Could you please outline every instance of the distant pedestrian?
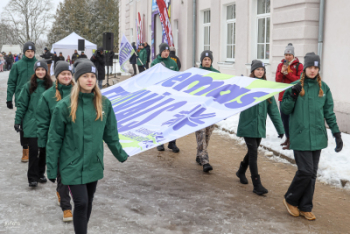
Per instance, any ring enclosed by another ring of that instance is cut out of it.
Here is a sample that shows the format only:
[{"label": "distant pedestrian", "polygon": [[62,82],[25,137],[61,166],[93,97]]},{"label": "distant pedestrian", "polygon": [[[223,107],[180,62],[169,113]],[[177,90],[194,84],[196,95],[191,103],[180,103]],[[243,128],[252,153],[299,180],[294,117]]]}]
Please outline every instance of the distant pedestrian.
[{"label": "distant pedestrian", "polygon": [[146,69],[149,69],[150,57],[151,53],[151,49],[147,42],[144,42],[144,47],[147,52],[147,61],[145,65]]},{"label": "distant pedestrian", "polygon": [[11,53],[10,51],[9,53],[6,60],[7,66],[7,70],[10,71],[14,62],[14,58],[12,54]]},{"label": "distant pedestrian", "polygon": [[142,73],[145,69],[145,65],[147,62],[147,53],[146,49],[145,49],[143,44],[142,43],[139,45],[140,51],[140,53],[139,51],[137,62],[139,73]]},{"label": "distant pedestrian", "polygon": [[101,90],[102,90],[102,87],[103,81],[105,78],[105,60],[104,51],[102,47],[100,47],[94,54],[91,58],[90,60],[93,62],[98,71],[97,75],[98,85]]},{"label": "distant pedestrian", "polygon": [[45,46],[44,51],[45,52],[41,55],[39,56],[42,57],[44,60],[45,58],[45,60],[48,65],[48,74],[51,75],[51,68],[53,56],[53,55]]},{"label": "distant pedestrian", "polygon": [[72,60],[71,60],[69,55],[68,54],[66,61],[67,63],[72,64]]},{"label": "distant pedestrian", "polygon": [[0,72],[3,72],[4,71],[3,68],[5,60],[4,59],[2,54],[0,54]]},{"label": "distant pedestrian", "polygon": [[172,59],[177,63],[179,71],[181,70],[181,64],[180,60],[176,55],[176,51],[175,47],[170,47],[170,58]]},{"label": "distant pedestrian", "polygon": [[87,56],[83,50],[79,56],[79,58],[87,58]]},{"label": "distant pedestrian", "polygon": [[[137,71],[136,67],[137,63],[137,55],[135,53],[130,57],[129,61],[133,68],[134,74],[133,72],[133,76],[137,75]],[[135,42],[132,42],[132,46],[135,52],[136,52],[136,47]]]}]

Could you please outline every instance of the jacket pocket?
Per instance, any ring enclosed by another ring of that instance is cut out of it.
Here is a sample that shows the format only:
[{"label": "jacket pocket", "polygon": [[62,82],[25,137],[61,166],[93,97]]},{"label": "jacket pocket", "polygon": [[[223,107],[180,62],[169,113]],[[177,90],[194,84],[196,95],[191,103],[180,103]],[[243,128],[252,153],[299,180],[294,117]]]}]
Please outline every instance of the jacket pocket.
[{"label": "jacket pocket", "polygon": [[63,170],[69,166],[75,165],[79,159],[79,154],[76,149],[75,151],[74,149],[72,156],[68,157],[62,162],[61,161],[59,167],[60,165],[61,170]]},{"label": "jacket pocket", "polygon": [[98,162],[101,166],[104,171],[103,155],[103,154],[98,153],[97,156],[97,160]]}]

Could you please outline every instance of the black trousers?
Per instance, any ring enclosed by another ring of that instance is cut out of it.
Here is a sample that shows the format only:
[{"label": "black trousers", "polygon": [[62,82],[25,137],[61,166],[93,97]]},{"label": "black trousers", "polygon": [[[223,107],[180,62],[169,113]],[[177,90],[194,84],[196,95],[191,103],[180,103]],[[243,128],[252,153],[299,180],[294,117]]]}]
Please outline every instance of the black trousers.
[{"label": "black trousers", "polygon": [[244,137],[244,139],[248,148],[248,151],[246,155],[243,160],[243,164],[246,166],[249,165],[249,168],[252,176],[257,176],[258,174],[257,157],[258,159],[258,148],[261,142],[261,138],[252,138]]},{"label": "black trousers", "polygon": [[147,61],[145,65],[146,69],[149,69],[149,61]]},{"label": "black trousers", "polygon": [[281,106],[282,102],[280,102],[280,113],[283,124],[285,130],[285,134],[288,139],[289,137],[289,115],[284,114],[281,110]]},{"label": "black trousers", "polygon": [[138,66],[139,73],[144,72],[142,71],[146,71],[145,70],[144,66]]},{"label": "black trousers", "polygon": [[8,63],[7,66],[7,70],[10,71],[12,67],[12,64],[14,63]]},{"label": "black trousers", "polygon": [[[21,145],[23,148],[24,149],[28,149],[28,138],[25,138],[24,135],[23,131],[20,131],[20,141]],[[22,125],[23,127],[23,124]]]},{"label": "black trousers", "polygon": [[76,234],[86,234],[87,232],[88,222],[91,214],[93,197],[96,190],[97,185],[97,181],[91,183],[79,185],[70,185],[68,186],[70,190],[74,203],[73,219],[74,229]]},{"label": "black trousers", "polygon": [[311,212],[313,207],[313,201],[312,203],[314,193],[318,167],[321,151],[322,150],[312,151],[298,151],[294,150],[294,155],[295,159],[298,169],[292,182],[285,196],[286,201],[290,204],[299,208],[299,210],[306,212]]},{"label": "black trousers", "polygon": [[29,155],[28,170],[27,175],[29,184],[31,182],[38,181],[40,177],[41,178],[44,177],[45,172],[46,160],[46,154],[45,150],[41,150],[39,153],[38,147],[37,138],[27,138],[29,147]]},{"label": "black trousers", "polygon": [[132,64],[133,69],[134,73],[134,75],[138,75],[137,74],[136,64]]},{"label": "black trousers", "polygon": [[61,176],[59,170],[59,166],[58,164],[57,181],[57,186],[56,190],[59,194],[61,199],[60,202],[60,204],[62,211],[68,210],[72,210],[72,207],[70,201],[71,200],[69,194],[69,189],[67,185],[63,185],[61,182]]}]

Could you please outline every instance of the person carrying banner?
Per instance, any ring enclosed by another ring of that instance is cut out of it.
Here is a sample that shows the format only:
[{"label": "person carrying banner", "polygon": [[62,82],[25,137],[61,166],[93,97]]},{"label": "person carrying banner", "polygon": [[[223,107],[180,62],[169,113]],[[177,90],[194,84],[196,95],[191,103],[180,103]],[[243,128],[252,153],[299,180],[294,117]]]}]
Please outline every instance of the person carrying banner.
[{"label": "person carrying banner", "polygon": [[176,55],[176,51],[175,47],[170,47],[170,58],[174,60],[177,64],[179,71],[181,70],[181,64],[180,60]]},{"label": "person carrying banner", "polygon": [[16,112],[14,128],[18,132],[23,131],[23,136],[27,138],[29,149],[29,159],[27,176],[30,187],[36,187],[39,182],[44,184],[47,180],[44,174],[45,172],[45,150],[38,150],[37,126],[35,121],[38,103],[41,96],[44,91],[52,87],[52,81],[50,76],[48,73],[48,66],[44,59],[36,62],[34,66],[35,74],[31,78],[29,82],[23,86],[22,90],[18,99],[18,103]]},{"label": "person carrying banner", "polygon": [[[159,45],[159,49],[160,53],[155,60],[151,63],[151,67],[159,63],[161,63],[166,67],[169,69],[174,71],[178,71],[178,68],[176,62],[169,57],[170,54],[169,45],[165,43],[163,43]],[[169,142],[168,147],[170,150],[171,148],[173,152],[177,153],[181,150],[176,146],[176,140],[174,140]],[[164,151],[164,145],[160,145],[156,147],[158,151]]]},{"label": "person carrying banner", "polygon": [[[213,168],[209,163],[209,158],[207,149],[208,147],[210,138],[212,133],[214,129],[214,125],[210,126],[195,132],[197,144],[197,150],[196,161],[198,164],[203,166],[203,171],[206,172],[213,170]],[[201,61],[200,68],[206,70],[220,73],[220,72],[212,67],[213,57],[213,55],[211,51],[207,50],[202,52],[200,57]]]},{"label": "person carrying banner", "polygon": [[117,122],[110,100],[101,94],[99,87],[97,85],[97,69],[93,63],[87,59],[80,59],[75,62],[76,70],[74,76],[76,83],[73,87],[71,94],[59,102],[55,107],[52,118],[48,135],[47,148],[47,176],[51,182],[55,182],[58,170],[60,171],[62,184],[68,186],[74,202],[73,221],[75,233],[87,233],[87,229],[90,216],[92,209],[92,204],[98,181],[103,178],[104,163],[103,162],[104,143],[106,143],[113,154],[120,162],[125,162],[128,158],[119,141]]},{"label": "person carrying banner", "polygon": [[[46,149],[48,134],[49,129],[54,109],[58,102],[65,97],[70,95],[71,89],[74,85],[74,81],[72,79],[72,68],[70,64],[66,62],[60,61],[57,65],[54,72],[55,74],[56,80],[54,85],[42,94],[37,107],[36,117],[38,144],[40,151]],[[71,213],[72,207],[70,203],[70,199],[68,186],[61,184],[61,176],[58,170],[57,177],[57,186],[56,191],[57,203],[61,206],[63,213],[63,222],[73,221],[72,211]]]},{"label": "person carrying banner", "polygon": [[[133,68],[134,74],[133,72],[133,76],[137,75],[137,68],[136,70],[137,58],[136,53],[133,53],[129,60],[129,61]],[[131,42],[133,43],[131,44],[135,52],[136,52],[136,47],[135,42]]]},{"label": "person carrying banner", "polygon": [[294,149],[294,156],[298,169],[292,182],[288,190],[285,195],[283,202],[289,213],[293,216],[302,216],[309,220],[315,220],[316,218],[312,212],[313,206],[313,200],[319,160],[320,160],[321,150],[327,147],[328,143],[326,126],[325,125],[325,119],[335,139],[336,145],[335,152],[341,152],[343,145],[341,135],[333,109],[334,107],[332,94],[327,84],[323,82],[319,73],[321,65],[319,56],[312,52],[305,55],[304,60],[304,70],[300,80],[293,82],[293,88],[286,91],[283,97],[281,108],[284,114],[290,115],[290,149]]},{"label": "person carrying banner", "polygon": [[[277,68],[276,75],[276,82],[291,83],[295,81],[300,79],[300,76],[303,70],[303,64],[300,63],[298,58],[294,56],[294,48],[292,44],[293,43],[289,43],[285,49],[284,53],[284,57],[285,57],[278,66]],[[282,148],[284,149],[289,149],[290,144],[289,133],[289,115],[285,115],[281,110],[280,112],[286,135],[286,141],[280,145],[285,147]],[[279,94],[279,98],[280,106],[283,98],[284,91]]]},{"label": "person carrying banner", "polygon": [[[282,139],[284,134],[284,130],[283,125],[275,99],[272,97],[240,113],[239,122],[237,132],[237,136],[244,137],[248,150],[248,151],[240,165],[239,169],[236,174],[242,184],[248,184],[248,181],[245,175],[248,165],[250,170],[252,182],[254,187],[253,192],[259,195],[262,195],[268,193],[267,189],[263,187],[258,170],[257,160],[258,158],[258,148],[262,138],[266,138],[266,124],[267,114],[269,115],[278,133],[278,137]],[[266,80],[266,72],[264,63],[258,60],[253,60],[251,66],[251,72],[250,77],[258,79]]]},{"label": "person carrying banner", "polygon": [[138,54],[138,57],[137,62],[139,73],[142,73],[145,69],[145,65],[147,62],[147,52],[145,48],[144,49],[144,44],[142,43],[139,45],[140,51]]},{"label": "person carrying banner", "polygon": [[[35,63],[37,60],[35,57],[35,46],[33,42],[28,42],[23,45],[23,52],[24,54],[22,59],[18,62],[14,64],[9,75],[7,86],[7,108],[13,109],[13,95],[15,95],[15,105],[17,108],[18,100],[19,96],[23,86],[25,84],[29,81],[34,73],[35,73],[33,68]],[[28,162],[29,158],[29,151],[28,144],[26,139],[23,135],[23,131],[20,131],[20,143],[23,148],[23,152],[21,162]]]}]

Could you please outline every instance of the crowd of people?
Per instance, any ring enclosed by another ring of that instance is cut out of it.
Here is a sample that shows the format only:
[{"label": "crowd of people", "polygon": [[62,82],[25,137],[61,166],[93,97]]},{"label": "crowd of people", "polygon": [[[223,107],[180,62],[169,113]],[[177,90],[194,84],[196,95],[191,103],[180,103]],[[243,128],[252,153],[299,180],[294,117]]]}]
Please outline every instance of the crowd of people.
[{"label": "crowd of people", "polygon": [[[73,221],[75,233],[87,233],[87,228],[92,208],[92,204],[98,181],[103,178],[104,141],[119,162],[124,162],[129,158],[119,142],[116,118],[110,101],[101,94],[102,82],[105,75],[105,61],[103,48],[99,48],[89,60],[83,52],[79,55],[77,51],[66,59],[61,55],[51,54],[46,48],[41,60],[36,60],[34,43],[28,42],[23,45],[23,58],[14,64],[9,75],[7,91],[7,107],[13,110],[13,95],[16,109],[14,128],[20,134],[20,141],[23,152],[21,162],[28,162],[27,178],[30,187],[35,188],[40,183],[46,183],[48,179],[57,185],[55,193],[57,201],[63,212],[63,221]],[[292,182],[285,195],[284,204],[291,216],[303,216],[309,220],[316,220],[315,215],[311,212],[313,207],[313,196],[321,150],[327,147],[326,121],[336,140],[336,152],[341,152],[343,145],[333,108],[333,101],[330,89],[320,76],[321,65],[319,56],[314,53],[306,53],[303,65],[294,55],[294,46],[288,43],[283,58],[277,69],[276,82],[292,83],[293,87],[279,94],[280,112],[274,98],[272,97],[240,113],[237,136],[243,137],[247,146],[247,153],[238,167],[236,174],[241,184],[249,184],[246,173],[249,166],[254,193],[261,195],[267,194],[268,190],[262,185],[261,176],[258,171],[258,148],[262,139],[266,137],[266,120],[268,114],[275,125],[278,137],[282,139],[286,135],[286,139],[282,147],[293,150],[298,169]],[[197,152],[195,161],[203,167],[203,171],[207,173],[214,169],[209,163],[208,146],[214,126],[209,126],[196,132]],[[179,71],[181,65],[180,60],[175,54],[175,48],[171,48],[168,44],[162,42],[159,46],[159,53],[151,63],[151,67],[159,63],[174,71]],[[148,69],[150,58],[148,43],[141,43],[137,54],[130,60],[136,75],[136,63],[140,72]],[[204,50],[200,56],[200,68],[212,72],[220,72],[213,67],[214,55],[210,50]],[[266,71],[264,63],[258,60],[252,60],[250,78],[266,80]],[[168,148],[177,154],[180,150],[175,140],[168,143]],[[54,82],[50,74],[50,65],[54,62]],[[73,215],[69,192],[73,200],[75,209]],[[165,151],[164,145],[159,145],[156,150]]]},{"label": "crowd of people", "polygon": [[0,55],[0,72],[6,71],[10,71],[12,67],[13,64],[17,62],[22,58],[22,54],[20,52],[17,56],[17,54],[12,54],[10,51],[8,54],[5,52],[1,52]]}]

